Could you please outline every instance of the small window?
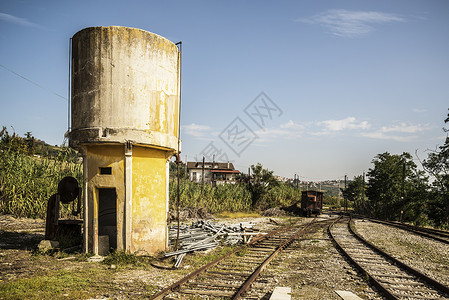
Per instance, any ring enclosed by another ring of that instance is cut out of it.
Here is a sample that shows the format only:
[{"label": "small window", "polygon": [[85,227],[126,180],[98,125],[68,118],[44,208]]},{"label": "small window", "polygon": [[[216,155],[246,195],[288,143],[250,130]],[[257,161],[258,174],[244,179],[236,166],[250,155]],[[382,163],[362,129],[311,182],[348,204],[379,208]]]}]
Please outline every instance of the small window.
[{"label": "small window", "polygon": [[100,167],[100,174],[103,175],[111,175],[112,173],[112,168],[110,167]]}]

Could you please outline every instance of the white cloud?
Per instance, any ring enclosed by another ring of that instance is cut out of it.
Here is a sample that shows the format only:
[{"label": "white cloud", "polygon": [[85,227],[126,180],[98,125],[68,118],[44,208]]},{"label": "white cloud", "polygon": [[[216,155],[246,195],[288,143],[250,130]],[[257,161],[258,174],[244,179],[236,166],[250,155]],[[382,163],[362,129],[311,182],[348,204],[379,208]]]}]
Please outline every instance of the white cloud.
[{"label": "white cloud", "polygon": [[330,133],[330,131],[324,130],[325,131],[309,132],[310,135],[316,136],[320,136],[329,135]]},{"label": "white cloud", "polygon": [[413,108],[412,111],[416,113],[422,113],[428,111],[425,109],[421,109]]},{"label": "white cloud", "polygon": [[413,140],[417,138],[417,136],[408,136],[392,135],[388,135],[381,131],[374,131],[376,132],[364,133],[360,134],[365,137],[376,139],[380,139],[393,140],[401,142],[407,142]]},{"label": "white cloud", "polygon": [[[283,139],[296,139],[305,135],[318,136],[328,135],[336,132],[340,132],[344,130],[364,130],[370,128],[370,124],[366,121],[357,121],[355,117],[350,117],[340,120],[328,120],[319,122],[297,123],[291,120],[274,128],[267,128],[255,131],[258,138],[258,144],[263,143],[274,142]],[[317,125],[320,126],[321,131],[315,131],[313,130]]]},{"label": "white cloud", "polygon": [[401,123],[391,125],[387,126],[383,126],[379,129],[373,132],[364,133],[360,134],[365,137],[377,139],[386,139],[393,140],[401,142],[407,142],[418,138],[418,136],[413,134],[431,129],[430,125],[413,124],[409,124],[401,122]]},{"label": "white cloud", "polygon": [[258,130],[255,132],[258,137],[264,141],[269,140],[275,140],[280,138],[293,139],[301,136],[301,132],[297,130],[292,130],[284,128],[267,128],[264,130]]},{"label": "white cloud", "polygon": [[296,123],[290,119],[287,123],[282,124],[277,128],[268,128],[262,129],[255,131],[257,138],[256,142],[258,145],[275,142],[281,139],[295,139],[301,137],[302,134],[305,127],[304,125]]},{"label": "white cloud", "polygon": [[283,124],[280,125],[280,128],[284,129],[301,130],[305,127],[304,126],[296,123],[294,121],[290,120],[287,123]]},{"label": "white cloud", "polygon": [[199,138],[203,137],[207,134],[208,134],[211,129],[211,127],[206,125],[201,125],[193,123],[188,125],[183,125],[182,128],[183,129],[185,134],[193,136]]},{"label": "white cloud", "polygon": [[325,126],[326,129],[330,131],[339,131],[347,129],[366,129],[370,128],[370,124],[366,121],[361,121],[363,122],[356,121],[356,117],[349,117],[344,119],[338,120],[328,120],[317,123],[320,125]]},{"label": "white cloud", "polygon": [[326,11],[313,16],[311,18],[299,20],[301,22],[313,24],[318,24],[328,29],[331,34],[341,37],[349,37],[351,38],[365,35],[370,32],[374,31],[373,24],[382,24],[396,22],[402,22],[406,20],[398,15],[374,11],[350,11],[342,9],[335,9]]},{"label": "white cloud", "polygon": [[42,26],[38,24],[31,22],[24,18],[17,17],[9,14],[4,13],[0,13],[0,20],[22,26],[42,28]]},{"label": "white cloud", "polygon": [[388,132],[393,132],[410,133],[414,133],[424,131],[429,129],[429,125],[422,125],[418,124],[416,125],[412,125],[404,123],[400,123],[396,125],[391,125],[387,127],[383,127],[381,128],[381,132],[387,133]]}]

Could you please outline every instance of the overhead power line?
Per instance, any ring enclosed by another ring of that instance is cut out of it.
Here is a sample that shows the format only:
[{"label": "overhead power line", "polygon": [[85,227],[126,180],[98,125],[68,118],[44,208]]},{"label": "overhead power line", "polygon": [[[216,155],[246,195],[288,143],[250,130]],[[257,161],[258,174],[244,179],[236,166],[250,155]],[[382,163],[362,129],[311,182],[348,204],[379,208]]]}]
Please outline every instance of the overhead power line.
[{"label": "overhead power line", "polygon": [[1,67],[8,71],[25,80],[37,86],[42,89],[43,89],[67,101],[67,98],[45,87],[31,80],[20,74],[5,66],[1,64],[0,65]]}]

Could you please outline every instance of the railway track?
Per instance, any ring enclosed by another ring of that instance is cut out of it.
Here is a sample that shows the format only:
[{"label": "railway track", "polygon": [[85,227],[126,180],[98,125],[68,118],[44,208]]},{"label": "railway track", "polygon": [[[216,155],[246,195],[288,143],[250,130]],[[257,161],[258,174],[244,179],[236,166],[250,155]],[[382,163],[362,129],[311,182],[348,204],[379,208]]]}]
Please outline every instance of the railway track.
[{"label": "railway track", "polygon": [[264,269],[276,256],[279,253],[301,236],[311,231],[320,226],[326,226],[332,221],[316,221],[315,218],[312,222],[304,224],[296,224],[292,226],[276,230],[254,241],[247,245],[240,247],[195,271],[151,297],[151,299],[184,299],[188,298],[241,299],[259,299],[268,292],[263,290],[263,284],[255,284],[257,279]]},{"label": "railway track", "polygon": [[329,232],[336,245],[356,268],[368,277],[370,282],[388,299],[449,299],[449,287],[442,284],[397,260],[374,246],[359,236],[351,229],[349,219],[344,222],[337,222],[329,226]]},{"label": "railway track", "polygon": [[401,223],[385,221],[378,220],[369,218],[370,221],[377,223],[394,227],[402,229],[434,240],[447,244],[449,244],[449,232],[447,231],[421,227]]}]

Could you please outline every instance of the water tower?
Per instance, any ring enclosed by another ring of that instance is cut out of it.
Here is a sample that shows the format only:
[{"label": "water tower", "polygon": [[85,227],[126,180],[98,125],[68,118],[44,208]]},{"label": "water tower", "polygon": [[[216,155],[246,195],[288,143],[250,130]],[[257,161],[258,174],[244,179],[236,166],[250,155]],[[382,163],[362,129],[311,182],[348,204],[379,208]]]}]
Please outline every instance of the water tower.
[{"label": "water tower", "polygon": [[70,146],[79,150],[83,155],[84,184],[83,189],[84,227],[84,251],[102,255],[111,247],[121,251],[147,253],[151,254],[167,248],[168,241],[167,218],[169,206],[168,202],[169,160],[178,150],[180,63],[180,54],[176,45],[161,36],[140,29],[113,26],[84,28],[72,37],[72,62],[71,131],[69,137]]}]

